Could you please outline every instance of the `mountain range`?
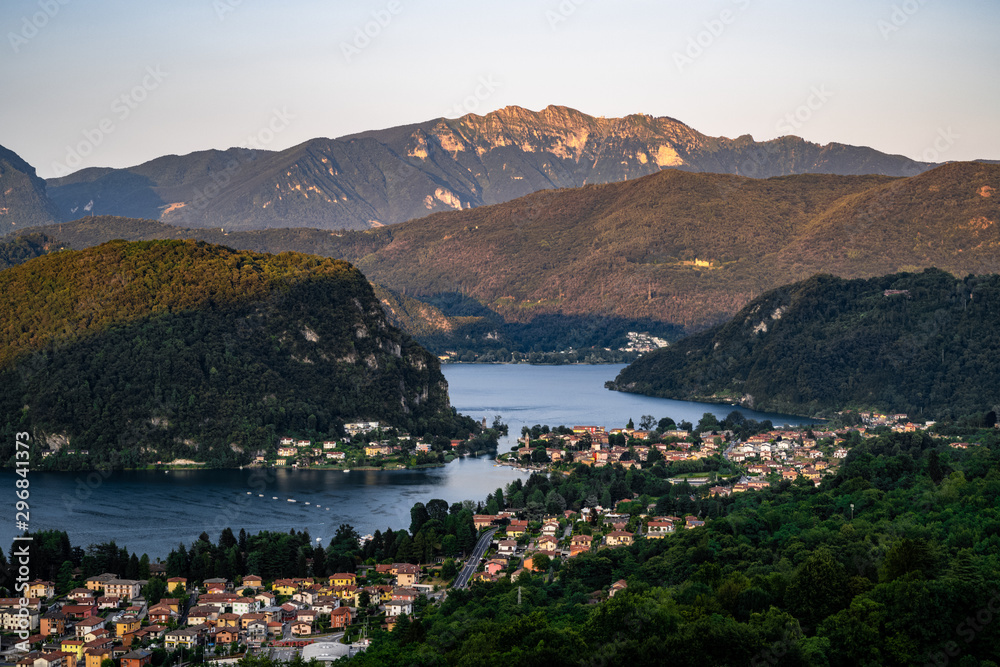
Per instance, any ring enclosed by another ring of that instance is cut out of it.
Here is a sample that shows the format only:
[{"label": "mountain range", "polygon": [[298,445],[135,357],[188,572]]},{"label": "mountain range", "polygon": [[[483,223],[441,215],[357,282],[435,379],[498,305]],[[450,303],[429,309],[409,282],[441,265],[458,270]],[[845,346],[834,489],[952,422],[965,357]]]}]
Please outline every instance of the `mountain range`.
[{"label": "mountain range", "polygon": [[[637,114],[619,118],[594,117],[566,107],[551,106],[536,112],[513,105],[482,116],[474,114],[364,132],[335,139],[316,138],[282,151],[236,148],[164,156],[127,169],[89,168],[45,182],[49,199],[38,198],[39,183],[19,187],[36,199],[31,215],[64,222],[91,213],[158,220],[185,227],[215,227],[238,230],[290,227],[359,230],[398,223],[437,212],[466,209],[509,201],[537,191],[623,181],[669,169],[734,174],[757,178],[806,173],[911,176],[936,166],[866,148],[834,143],[823,146],[791,136],[758,143],[748,135],[734,139],[707,136],[672,118]],[[0,230],[10,231],[9,221],[23,226],[23,221],[0,218]],[[31,169],[21,164],[20,174]]]},{"label": "mountain range", "polygon": [[605,323],[645,320],[692,331],[722,322],[763,292],[822,272],[852,279],[936,267],[958,275],[1000,272],[1000,166],[978,163],[951,163],[913,177],[806,175],[760,179],[669,170],[625,182],[535,193],[508,203],[433,215],[389,227],[358,232],[291,229],[226,232],[215,229],[178,228],[152,221],[99,217],[37,228],[39,232],[78,248],[112,239],[198,238],[235,247],[270,252],[292,250],[352,261],[372,281],[406,298],[431,304],[447,316],[489,316],[506,323],[530,323],[546,317],[611,318]]}]

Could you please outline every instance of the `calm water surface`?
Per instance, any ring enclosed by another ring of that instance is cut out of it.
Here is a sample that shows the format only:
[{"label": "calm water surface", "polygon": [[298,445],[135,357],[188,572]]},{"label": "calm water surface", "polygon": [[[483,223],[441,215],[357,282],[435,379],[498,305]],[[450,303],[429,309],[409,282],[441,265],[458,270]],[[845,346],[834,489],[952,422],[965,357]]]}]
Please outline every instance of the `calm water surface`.
[{"label": "calm water surface", "polygon": [[[180,543],[190,544],[204,530],[215,540],[224,527],[245,528],[250,534],[262,530],[306,530],[325,544],[341,523],[350,523],[363,534],[379,529],[409,527],[409,508],[416,502],[439,497],[451,503],[467,499],[478,500],[523,474],[484,458],[458,460],[443,468],[416,471],[354,472],[295,470],[235,470],[91,473],[31,473],[31,528],[67,530],[74,546],[113,540],[134,552],[162,558]],[[511,434],[501,445],[501,451],[508,450],[524,425],[592,424],[617,428],[646,414],[696,422],[707,411],[724,418],[733,407],[665,400],[608,391],[602,385],[618,373],[623,365],[576,366],[478,365],[445,365],[452,403],[460,412],[479,419],[499,415],[510,427]],[[749,417],[793,424],[804,423],[801,419],[740,409]],[[16,532],[11,519],[0,525],[0,543],[8,545]],[[14,490],[14,472],[4,470],[0,475],[3,487]]]}]

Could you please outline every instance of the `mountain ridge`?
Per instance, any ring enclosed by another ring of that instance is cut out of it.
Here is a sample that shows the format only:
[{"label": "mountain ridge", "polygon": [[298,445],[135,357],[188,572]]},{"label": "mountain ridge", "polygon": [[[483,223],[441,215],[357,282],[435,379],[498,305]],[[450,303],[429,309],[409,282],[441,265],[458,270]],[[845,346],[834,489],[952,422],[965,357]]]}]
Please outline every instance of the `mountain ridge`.
[{"label": "mountain ridge", "polygon": [[934,267],[960,274],[1000,272],[1000,166],[977,163],[952,163],[913,177],[802,175],[760,179],[669,170],[625,182],[537,192],[514,201],[468,210],[442,213],[388,227],[358,232],[308,229],[284,229],[226,232],[216,229],[178,228],[155,222],[100,217],[36,229],[75,248],[116,238],[196,238],[257,251],[293,250],[350,260],[372,281],[404,296],[439,306],[445,316],[470,314],[467,309],[449,310],[449,304],[477,304],[477,314],[492,313],[509,323],[530,323],[543,315],[659,322],[693,331],[724,321],[751,300],[774,287],[826,272],[850,279]]},{"label": "mountain ridge", "polygon": [[671,117],[633,114],[620,118],[595,117],[570,108],[551,104],[538,112],[512,105],[483,115],[471,114],[359,132],[336,138],[313,138],[279,152],[234,148],[164,156],[124,169],[91,168],[48,182],[50,196],[64,222],[92,201],[93,213],[153,219],[181,226],[245,230],[287,226],[359,230],[393,224],[439,212],[506,202],[539,191],[634,179],[666,169],[736,174],[758,178],[805,173],[912,175],[936,166],[868,148],[833,143],[823,146],[792,136],[757,143],[748,134],[736,138],[710,137]]}]

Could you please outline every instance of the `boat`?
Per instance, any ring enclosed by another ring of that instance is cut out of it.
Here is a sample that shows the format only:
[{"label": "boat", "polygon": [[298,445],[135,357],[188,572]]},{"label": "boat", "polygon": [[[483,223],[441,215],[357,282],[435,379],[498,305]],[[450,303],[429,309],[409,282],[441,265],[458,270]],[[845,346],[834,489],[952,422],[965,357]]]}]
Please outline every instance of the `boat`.
[{"label": "boat", "polygon": [[261,496],[263,499],[264,495],[265,494],[258,494],[260,498]]},{"label": "boat", "polygon": [[343,472],[345,473],[349,473],[350,471],[350,469],[344,469]]},{"label": "boat", "polygon": [[296,500],[292,499],[287,499],[287,502],[293,503],[297,502]]},{"label": "boat", "polygon": [[252,492],[247,492],[247,495],[252,495]]},{"label": "boat", "polygon": [[276,500],[279,498],[277,497],[272,497],[272,499]]},{"label": "boat", "polygon": [[311,502],[307,501],[303,504],[308,505],[310,505],[310,503]]}]

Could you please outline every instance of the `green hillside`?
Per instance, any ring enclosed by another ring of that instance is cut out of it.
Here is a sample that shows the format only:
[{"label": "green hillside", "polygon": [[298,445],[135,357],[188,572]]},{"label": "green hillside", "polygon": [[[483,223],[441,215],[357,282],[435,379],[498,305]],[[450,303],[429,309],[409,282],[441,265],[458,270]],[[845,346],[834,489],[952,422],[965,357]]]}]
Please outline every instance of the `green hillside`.
[{"label": "green hillside", "polygon": [[759,409],[810,415],[845,408],[872,408],[882,411],[910,413],[911,417],[929,419],[988,411],[1000,406],[1000,276],[994,274],[957,279],[937,269],[915,274],[899,274],[876,278],[848,280],[822,275],[769,292],[746,306],[730,322],[684,339],[672,347],[646,355],[623,370],[609,386],[619,390],[671,398],[739,403]]},{"label": "green hillside", "polygon": [[[30,430],[47,447],[87,450],[93,463],[127,465],[181,457],[224,466],[248,461],[256,451],[274,448],[277,433],[295,432],[320,437],[337,435],[344,421],[376,420],[420,433],[450,435],[460,427],[448,403],[447,386],[436,359],[389,323],[364,276],[345,262],[291,253],[264,255],[191,241],[115,242],[83,250],[50,254],[0,272],[0,419],[6,431]],[[14,437],[4,437],[0,460],[9,461]]]}]

